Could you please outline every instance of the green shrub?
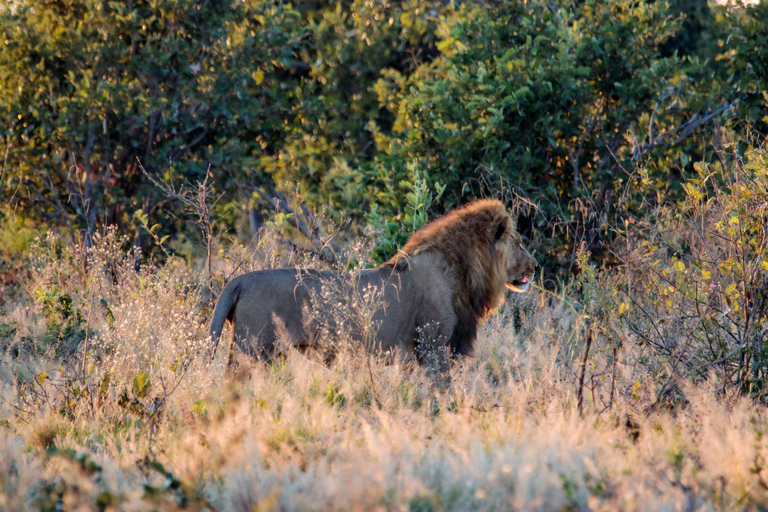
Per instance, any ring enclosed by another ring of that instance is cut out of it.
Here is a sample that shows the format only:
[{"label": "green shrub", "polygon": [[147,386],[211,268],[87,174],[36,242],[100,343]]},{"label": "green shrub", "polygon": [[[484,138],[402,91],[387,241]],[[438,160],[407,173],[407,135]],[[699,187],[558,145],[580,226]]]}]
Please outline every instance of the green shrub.
[{"label": "green shrub", "polygon": [[82,310],[78,307],[74,307],[72,297],[66,293],[61,293],[54,284],[49,290],[36,289],[35,294],[38,302],[42,307],[42,313],[45,319],[47,330],[44,340],[50,346],[61,356],[69,356],[85,338],[85,330],[83,325],[85,321]]},{"label": "green shrub", "polygon": [[[403,245],[409,236],[429,221],[428,213],[433,204],[439,201],[445,190],[446,186],[438,182],[434,182],[434,193],[431,189],[426,172],[419,170],[418,161],[412,161],[407,167],[409,176],[407,180],[400,181],[400,185],[405,191],[405,201],[404,212],[393,219],[384,215],[377,204],[373,204],[370,211],[365,215],[366,220],[373,229],[376,236],[376,244],[370,256],[374,263],[379,264],[383,263],[396,253],[399,247]],[[387,194],[390,202],[395,204],[398,200],[396,191],[391,191]]]}]

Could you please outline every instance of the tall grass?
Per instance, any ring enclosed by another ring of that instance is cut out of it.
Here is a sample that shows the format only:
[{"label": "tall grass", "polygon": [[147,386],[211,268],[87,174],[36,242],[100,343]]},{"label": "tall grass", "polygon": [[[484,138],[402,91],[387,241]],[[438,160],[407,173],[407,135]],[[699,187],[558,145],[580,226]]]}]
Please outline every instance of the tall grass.
[{"label": "tall grass", "polygon": [[[659,294],[648,275],[683,274],[698,254],[695,248],[682,255],[644,251],[628,244],[627,267],[609,272],[590,267],[588,253],[579,253],[579,276],[557,293],[540,290],[512,296],[481,330],[475,357],[456,361],[450,368],[450,386],[440,385],[422,367],[386,363],[362,347],[351,347],[329,367],[290,351],[281,364],[241,366],[238,372],[224,372],[226,350],[222,347],[211,365],[202,359],[212,309],[199,275],[178,261],[135,269],[136,258],[115,233],[106,233],[86,252],[71,249],[51,235],[34,246],[26,298],[5,304],[0,319],[0,510],[415,510],[761,510],[768,497],[766,413],[759,393],[751,393],[759,374],[750,373],[751,388],[715,364],[701,369],[703,358],[712,356],[681,328],[677,336],[655,337],[652,333],[696,305],[666,288],[665,314],[645,319],[638,312]],[[256,269],[288,262],[278,247],[267,243],[255,252],[239,251],[234,260],[217,262],[219,269]],[[655,266],[642,267],[642,257],[655,258]],[[700,326],[694,328],[727,329],[734,324]],[[670,351],[674,340],[686,350]]]}]

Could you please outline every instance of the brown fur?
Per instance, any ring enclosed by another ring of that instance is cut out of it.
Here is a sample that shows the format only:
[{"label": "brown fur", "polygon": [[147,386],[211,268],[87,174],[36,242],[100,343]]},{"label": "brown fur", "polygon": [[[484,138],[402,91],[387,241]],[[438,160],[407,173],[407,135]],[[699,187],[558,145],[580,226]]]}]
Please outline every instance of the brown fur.
[{"label": "brown fur", "polygon": [[[381,304],[374,315],[380,326],[376,336],[376,345],[383,350],[399,349],[407,354],[418,356],[419,335],[426,327],[433,326],[427,349],[449,346],[451,355],[471,355],[479,322],[503,302],[505,287],[524,292],[533,276],[536,262],[524,248],[509,213],[500,201],[487,199],[474,202],[450,212],[416,231],[397,255],[379,268],[362,271],[356,279],[357,289],[372,285],[382,292]],[[216,306],[210,332],[215,348],[225,320],[233,323],[233,340],[244,352],[269,360],[276,352],[277,334],[276,323],[280,324],[281,339],[296,347],[316,347],[321,341],[310,322],[306,322],[306,312],[323,283],[341,278],[332,272],[308,272],[291,269],[278,269],[253,272],[238,277],[225,287]]]}]

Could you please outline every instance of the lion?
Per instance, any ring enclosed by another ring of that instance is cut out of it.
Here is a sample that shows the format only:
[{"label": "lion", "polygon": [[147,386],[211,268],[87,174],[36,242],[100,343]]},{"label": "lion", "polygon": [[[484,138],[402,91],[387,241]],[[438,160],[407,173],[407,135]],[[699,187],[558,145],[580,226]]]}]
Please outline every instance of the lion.
[{"label": "lion", "polygon": [[[377,326],[372,347],[387,352],[396,351],[424,364],[424,354],[441,350],[452,357],[472,355],[479,323],[504,302],[506,289],[521,293],[527,291],[532,281],[537,262],[525,248],[509,213],[501,201],[483,198],[453,210],[416,231],[396,255],[379,267],[360,271],[354,278],[357,291],[374,289],[379,293],[373,319]],[[216,304],[210,329],[210,336],[215,353],[225,321],[232,324],[232,335],[229,346],[228,366],[232,361],[234,347],[258,360],[271,361],[288,346],[301,350],[322,349],[324,336],[309,312],[315,306],[324,284],[342,279],[342,273],[284,268],[250,272],[233,279],[223,290]],[[353,331],[349,336],[362,342],[362,334]]]}]

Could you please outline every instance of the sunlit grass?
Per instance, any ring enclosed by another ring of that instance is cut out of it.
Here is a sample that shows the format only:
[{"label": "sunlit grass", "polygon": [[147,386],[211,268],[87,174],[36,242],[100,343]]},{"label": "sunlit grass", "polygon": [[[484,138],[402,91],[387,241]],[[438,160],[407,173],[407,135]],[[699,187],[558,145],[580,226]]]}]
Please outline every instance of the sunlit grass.
[{"label": "sunlit grass", "polygon": [[[330,369],[292,352],[281,365],[243,367],[229,374],[224,371],[225,346],[210,365],[197,356],[205,346],[210,312],[194,275],[179,263],[133,272],[131,257],[108,249],[118,242],[106,240],[80,276],[78,256],[40,259],[31,287],[67,293],[84,319],[66,334],[60,329],[69,319],[41,315],[42,304],[20,301],[7,307],[0,322],[17,330],[2,339],[4,353],[0,370],[0,508],[11,510],[66,509],[150,510],[179,508],[245,511],[260,510],[616,510],[757,509],[768,497],[765,482],[765,411],[747,399],[723,394],[706,380],[679,383],[675,398],[657,404],[659,385],[642,359],[651,355],[636,343],[617,344],[615,356],[607,343],[596,342],[584,370],[582,415],[576,399],[584,348],[583,318],[572,307],[577,298],[537,291],[515,296],[483,327],[474,357],[457,361],[450,370],[450,386],[437,386],[425,369],[384,364],[360,349],[346,351]],[[89,347],[84,366],[82,348],[62,355],[53,348],[88,327]]]}]

